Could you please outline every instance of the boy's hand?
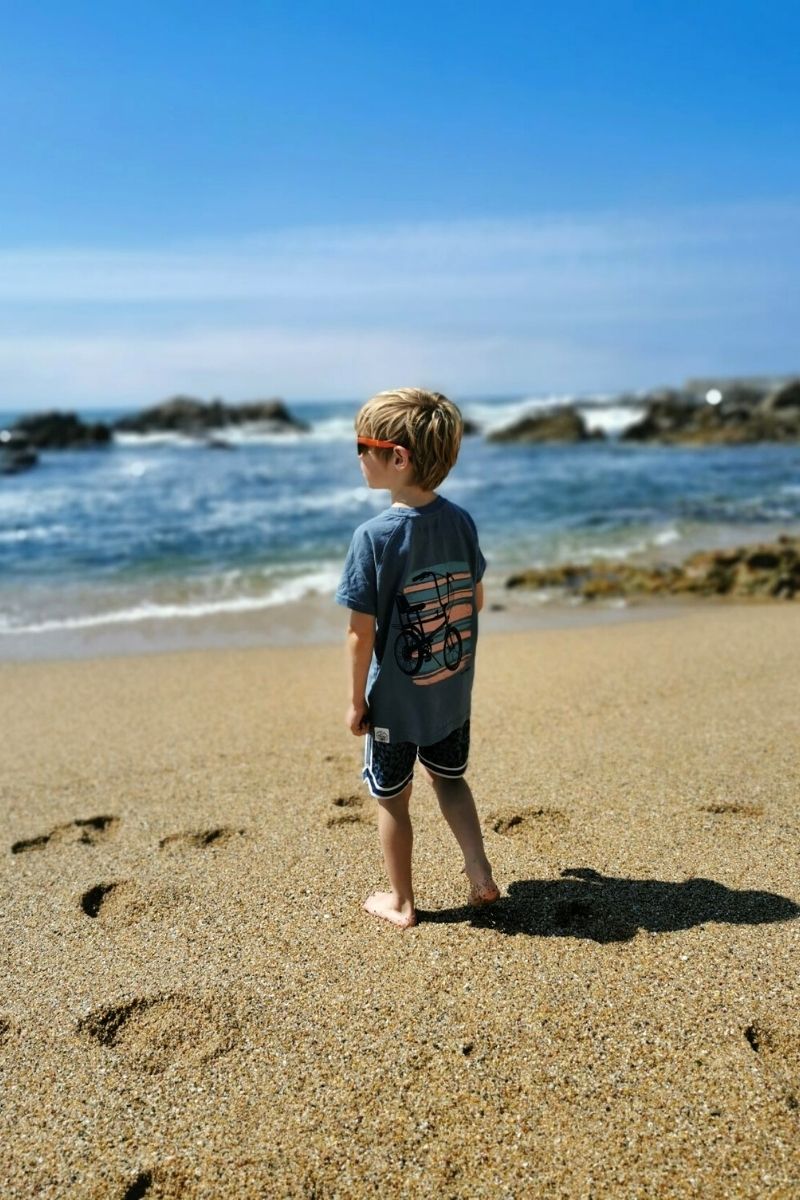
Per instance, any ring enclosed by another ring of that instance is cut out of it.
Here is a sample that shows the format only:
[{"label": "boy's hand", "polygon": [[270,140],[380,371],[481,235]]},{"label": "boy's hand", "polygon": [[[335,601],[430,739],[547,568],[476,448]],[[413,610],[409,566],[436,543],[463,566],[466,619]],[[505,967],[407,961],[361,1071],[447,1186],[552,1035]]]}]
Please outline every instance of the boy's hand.
[{"label": "boy's hand", "polygon": [[365,736],[369,731],[368,709],[365,703],[359,705],[351,704],[348,710],[346,718],[346,722],[351,732],[356,736]]}]

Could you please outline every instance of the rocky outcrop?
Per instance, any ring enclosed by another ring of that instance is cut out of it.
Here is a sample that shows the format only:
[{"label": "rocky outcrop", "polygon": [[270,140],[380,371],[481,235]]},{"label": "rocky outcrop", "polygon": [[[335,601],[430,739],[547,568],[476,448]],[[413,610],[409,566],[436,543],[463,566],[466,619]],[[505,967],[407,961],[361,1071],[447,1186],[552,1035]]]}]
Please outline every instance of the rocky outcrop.
[{"label": "rocky outcrop", "polygon": [[745,382],[734,382],[723,389],[708,390],[714,402],[689,390],[663,389],[648,394],[644,399],[647,406],[644,416],[621,433],[621,441],[690,445],[723,444],[732,445],[759,442],[792,442],[800,440],[800,380],[795,379],[769,391]]},{"label": "rocky outcrop", "polygon": [[254,401],[232,406],[217,398],[208,403],[192,397],[176,396],[132,416],[121,418],[114,423],[114,430],[139,433],[162,432],[178,432],[188,436],[205,437],[212,431],[245,424],[269,425],[271,431],[307,432],[309,427],[291,415],[281,400]]},{"label": "rocky outcrop", "polygon": [[550,568],[529,570],[511,577],[506,582],[506,587],[545,590],[553,589],[588,600],[630,596],[675,595],[793,598],[800,597],[800,538],[781,536],[776,543],[742,547],[734,549],[696,552],[680,566],[644,566],[599,560],[589,564],[565,564]]},{"label": "rocky outcrop", "polygon": [[38,456],[32,448],[30,441],[22,432],[0,429],[0,475],[9,475],[19,473],[32,467],[38,462]]},{"label": "rocky outcrop", "polygon": [[594,431],[590,433],[581,414],[571,406],[565,405],[527,414],[511,426],[490,433],[486,439],[491,442],[504,443],[525,443],[567,442],[571,443],[604,438],[602,431]]},{"label": "rocky outcrop", "polygon": [[92,423],[85,423],[76,414],[52,411],[23,417],[16,421],[10,433],[22,435],[34,449],[60,449],[91,448],[108,444],[112,438],[111,428],[102,422]]}]

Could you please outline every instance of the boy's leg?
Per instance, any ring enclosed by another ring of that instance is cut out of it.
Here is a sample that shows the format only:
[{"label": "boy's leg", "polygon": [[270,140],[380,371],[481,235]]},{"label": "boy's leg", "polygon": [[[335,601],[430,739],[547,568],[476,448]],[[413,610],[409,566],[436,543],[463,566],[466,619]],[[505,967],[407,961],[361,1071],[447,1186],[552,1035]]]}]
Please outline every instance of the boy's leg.
[{"label": "boy's leg", "polygon": [[480,824],[471,789],[464,778],[447,778],[439,776],[426,768],[434,788],[441,811],[458,842],[464,856],[464,870],[470,881],[470,900],[474,903],[490,903],[499,898],[499,890],[493,878],[491,866],[486,856]]},{"label": "boy's leg", "polygon": [[465,864],[464,870],[470,881],[470,902],[478,904],[490,903],[498,899],[500,894],[492,876],[492,870],[485,853],[481,828],[472,793],[464,778],[469,755],[470,735],[470,722],[468,718],[465,723],[435,744],[419,748],[418,757],[434,787],[441,811],[461,847]]},{"label": "boy's leg", "polygon": [[388,892],[375,892],[365,901],[364,908],[374,915],[379,916],[400,927],[406,928],[416,923],[416,916],[412,884],[412,858],[413,832],[409,812],[409,802],[413,786],[410,782],[400,794],[390,799],[378,798],[378,822],[379,836],[385,864],[392,890]]}]

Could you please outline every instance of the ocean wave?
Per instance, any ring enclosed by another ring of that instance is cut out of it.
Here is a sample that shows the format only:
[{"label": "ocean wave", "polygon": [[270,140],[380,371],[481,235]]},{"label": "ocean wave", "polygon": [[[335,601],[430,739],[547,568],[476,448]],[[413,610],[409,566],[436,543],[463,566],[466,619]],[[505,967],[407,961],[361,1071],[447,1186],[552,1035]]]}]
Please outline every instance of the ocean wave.
[{"label": "ocean wave", "polygon": [[330,492],[315,495],[310,493],[285,495],[270,501],[267,507],[270,515],[305,515],[327,511],[340,515],[368,507],[377,510],[387,507],[387,500],[383,493],[376,494],[365,486],[336,489]]},{"label": "ocean wave", "polygon": [[677,545],[684,540],[684,533],[677,525],[669,524],[661,528],[621,530],[616,534],[608,530],[603,540],[593,540],[587,530],[577,531],[571,535],[557,534],[537,538],[528,551],[519,546],[515,558],[517,564],[528,563],[537,568],[545,568],[562,563],[589,561],[600,559],[623,561],[639,555],[650,555],[654,550]]},{"label": "ocean wave", "polygon": [[333,593],[340,577],[340,565],[323,567],[276,582],[270,591],[259,595],[236,595],[214,599],[190,598],[183,602],[161,602],[144,599],[126,607],[101,612],[77,613],[70,615],[44,618],[19,624],[9,614],[0,612],[0,637],[85,629],[114,625],[130,625],[150,621],[191,620],[205,617],[246,613],[295,604],[312,595],[329,595]]},{"label": "ocean wave", "polygon": [[573,393],[553,393],[547,395],[518,398],[507,402],[473,403],[464,406],[464,416],[476,421],[483,433],[492,433],[512,425],[523,418],[552,408],[565,406],[574,407],[583,417],[590,431],[599,430],[609,435],[616,435],[640,418],[642,407],[633,402],[629,404],[619,404],[617,395],[585,395],[577,396]]},{"label": "ocean wave", "polygon": [[332,417],[316,421],[312,426],[310,436],[312,440],[331,441],[353,441],[355,437],[354,423],[353,422],[354,415]]},{"label": "ocean wave", "polygon": [[203,440],[172,431],[157,431],[146,433],[139,433],[114,431],[113,440],[115,444],[121,447],[146,447],[150,445],[167,445],[194,448]]},{"label": "ocean wave", "polygon": [[157,431],[141,433],[114,431],[114,443],[125,448],[143,448],[163,445],[185,449],[206,448],[211,440],[232,445],[259,444],[275,445],[298,444],[309,439],[313,434],[294,430],[250,423],[243,425],[233,425],[207,431],[196,436],[174,431]]},{"label": "ocean wave", "polygon": [[617,436],[626,429],[639,420],[642,411],[634,407],[624,406],[588,406],[583,403],[576,408],[584,420],[589,432],[599,431],[604,433],[608,436]]},{"label": "ocean wave", "polygon": [[68,535],[72,532],[66,525],[41,525],[20,529],[0,530],[0,544],[10,544],[45,540],[52,537]]}]

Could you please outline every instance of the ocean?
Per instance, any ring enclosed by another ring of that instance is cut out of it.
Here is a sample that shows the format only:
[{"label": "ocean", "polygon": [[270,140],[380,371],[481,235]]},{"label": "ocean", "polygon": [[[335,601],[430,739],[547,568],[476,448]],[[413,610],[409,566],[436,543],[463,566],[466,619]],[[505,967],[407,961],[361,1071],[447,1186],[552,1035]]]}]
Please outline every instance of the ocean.
[{"label": "ocean", "polygon": [[[180,628],[254,614],[267,641],[271,630],[302,641],[316,625],[301,614],[321,611],[331,600],[353,528],[386,505],[387,496],[364,488],[354,447],[355,402],[294,402],[289,410],[312,426],[309,434],[264,434],[253,429],[220,431],[232,448],[224,451],[175,435],[118,435],[112,446],[91,450],[42,452],[38,467],[18,475],[0,476],[0,659],[34,656],[59,634]],[[524,567],[600,557],[674,563],[695,549],[725,546],[800,531],[800,446],[762,444],[737,447],[678,448],[621,443],[617,434],[640,413],[601,396],[580,405],[590,427],[604,429],[609,439],[573,445],[515,446],[488,443],[482,433],[508,424],[525,411],[570,398],[536,397],[464,401],[462,411],[480,425],[481,433],[465,438],[457,467],[440,490],[474,515],[488,562],[487,591],[500,598],[507,575]],[[110,421],[135,409],[81,412],[84,419]],[[12,423],[18,413],[0,411],[0,427]]]}]

